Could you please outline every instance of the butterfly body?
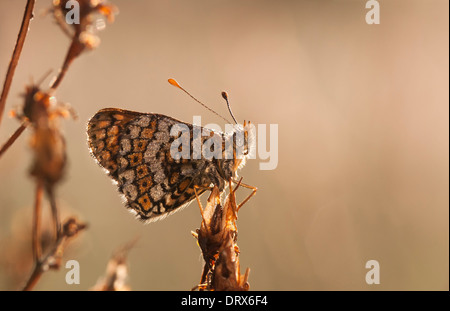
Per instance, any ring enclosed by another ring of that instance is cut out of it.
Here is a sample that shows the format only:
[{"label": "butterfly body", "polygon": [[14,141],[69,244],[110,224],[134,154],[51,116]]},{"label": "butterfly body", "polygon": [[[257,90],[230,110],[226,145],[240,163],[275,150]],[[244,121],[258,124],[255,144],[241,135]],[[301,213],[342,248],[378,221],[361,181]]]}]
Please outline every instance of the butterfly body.
[{"label": "butterfly body", "polygon": [[[104,168],[117,185],[119,191],[125,197],[127,207],[142,220],[149,221],[160,219],[180,209],[190,203],[195,197],[195,187],[199,195],[213,185],[223,191],[228,180],[237,176],[237,169],[245,163],[245,157],[226,157],[226,141],[243,128],[237,126],[235,132],[225,134],[180,121],[164,115],[151,113],[143,113],[113,108],[107,108],[99,111],[91,118],[88,124],[88,140],[91,153],[100,166]],[[195,135],[199,130],[202,134],[198,141],[203,145],[208,139],[212,139],[220,143],[222,147],[222,156],[206,158],[201,154],[196,156],[194,148],[188,149],[187,157],[174,157],[171,149],[176,139],[180,138],[182,134],[171,135],[171,130],[175,125],[188,129],[188,142],[195,145]],[[236,145],[234,140],[231,145],[235,151]]]}]

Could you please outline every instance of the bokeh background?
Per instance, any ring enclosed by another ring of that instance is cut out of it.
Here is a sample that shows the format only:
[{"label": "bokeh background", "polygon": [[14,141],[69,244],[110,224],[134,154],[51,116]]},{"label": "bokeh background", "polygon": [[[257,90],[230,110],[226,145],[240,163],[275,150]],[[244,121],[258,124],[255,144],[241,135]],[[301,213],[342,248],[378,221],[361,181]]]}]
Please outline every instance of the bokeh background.
[{"label": "bokeh background", "polygon": [[[57,92],[58,100],[72,104],[79,116],[78,121],[66,120],[63,125],[67,141],[69,164],[66,179],[57,189],[58,201],[66,215],[76,215],[91,226],[68,249],[64,260],[77,259],[81,267],[81,285],[66,285],[64,269],[44,274],[36,290],[86,290],[93,286],[104,272],[110,255],[118,247],[140,235],[140,239],[129,255],[130,285],[134,290],[188,290],[199,282],[203,264],[199,249],[190,232],[199,227],[201,219],[196,204],[160,222],[142,225],[125,209],[111,181],[90,157],[86,141],[86,122],[97,110],[107,107],[117,107],[144,112],[157,112],[190,122],[193,115],[202,115],[202,122],[223,125],[223,121],[168,84],[167,78],[175,78],[192,93],[222,115],[229,117],[219,92],[228,90],[236,118],[260,124],[278,124],[278,166],[274,171],[259,170],[260,159],[251,160],[241,172],[245,182],[259,188],[257,195],[241,210],[238,221],[241,268],[251,267],[250,284],[252,290],[449,290],[449,1],[381,1],[381,25],[367,25],[365,1],[300,1],[215,1],[201,0],[187,1],[113,0],[121,12],[100,34],[102,45],[76,59]],[[27,176],[31,161],[29,145],[30,131],[26,132],[0,160],[0,289],[17,289],[17,274],[28,277],[23,251],[28,250],[35,183]],[[33,78],[35,82],[51,68],[55,74],[62,63],[70,41],[43,11],[51,5],[51,1],[37,1],[35,13],[7,103],[6,112],[22,104],[21,94]],[[14,46],[26,1],[0,0],[0,77],[2,82]],[[381,285],[367,285],[365,262],[378,259],[381,267]],[[0,130],[0,142],[4,142],[19,124],[5,114]],[[238,197],[243,198],[248,192],[241,190]]]}]

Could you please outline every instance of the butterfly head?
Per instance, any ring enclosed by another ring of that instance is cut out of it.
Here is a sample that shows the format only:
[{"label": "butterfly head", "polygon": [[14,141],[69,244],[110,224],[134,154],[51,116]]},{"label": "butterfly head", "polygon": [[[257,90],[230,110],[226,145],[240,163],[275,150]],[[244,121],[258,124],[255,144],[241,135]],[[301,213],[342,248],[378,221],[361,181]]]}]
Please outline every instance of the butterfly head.
[{"label": "butterfly head", "polygon": [[254,136],[253,125],[250,121],[244,121],[243,126],[239,124],[235,126],[235,146],[233,149],[233,161],[234,163],[233,170],[236,171],[244,166],[249,155],[251,148],[252,137]]},{"label": "butterfly head", "polygon": [[237,171],[243,167],[252,150],[252,146],[254,131],[253,132],[254,127],[252,123],[248,122],[244,122],[244,124],[235,124],[232,131],[226,134],[225,135],[225,146],[222,160],[218,160],[218,170],[224,180],[228,180],[230,178],[237,178]]}]

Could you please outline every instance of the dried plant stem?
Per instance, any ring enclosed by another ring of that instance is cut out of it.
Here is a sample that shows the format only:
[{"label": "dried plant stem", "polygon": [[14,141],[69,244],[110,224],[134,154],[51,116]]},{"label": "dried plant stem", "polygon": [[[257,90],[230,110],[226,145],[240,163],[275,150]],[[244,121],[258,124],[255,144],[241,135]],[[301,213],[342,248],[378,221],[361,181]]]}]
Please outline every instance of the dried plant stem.
[{"label": "dried plant stem", "polygon": [[8,140],[0,149],[0,159],[1,157],[17,139],[23,132],[26,128],[28,124],[27,122],[23,122],[17,130],[13,133]]},{"label": "dried plant stem", "polygon": [[[38,179],[36,187],[35,202],[33,218],[32,245],[33,255],[36,267],[40,266],[40,262],[42,255],[40,236],[40,221],[42,208],[41,205],[43,193],[43,184],[41,180]],[[38,281],[42,273],[42,269],[34,269],[34,270],[24,289],[25,290],[31,290],[35,285]]]},{"label": "dried plant stem", "polygon": [[56,200],[54,192],[52,187],[49,187],[47,190],[48,195],[51,207],[53,222],[54,228],[54,232],[57,240],[60,237],[61,233],[61,225],[59,213],[59,210],[56,204]]},{"label": "dried plant stem", "polygon": [[82,52],[83,48],[80,44],[76,38],[76,36],[74,36],[71,44],[66,55],[64,62],[58,74],[58,75],[54,81],[51,86],[51,89],[56,89],[60,84],[74,59]]},{"label": "dried plant stem", "polygon": [[[236,223],[238,210],[256,193],[258,188],[241,183],[242,179],[235,182],[236,186],[233,190],[232,183],[231,177],[229,183],[230,189],[223,206],[221,202],[221,194],[217,186],[213,187],[204,209],[199,199],[195,186],[194,190],[202,217],[202,222],[200,228],[193,233],[202,252],[205,263],[199,284],[191,290],[213,290],[217,291],[230,290],[249,291],[248,277],[250,271],[247,267],[245,274],[241,275],[240,271],[239,256],[240,252],[237,243],[237,227]],[[251,189],[252,193],[239,205],[236,201],[236,190],[241,186]]]},{"label": "dried plant stem", "polygon": [[35,268],[33,271],[32,275],[31,275],[23,289],[23,291],[29,291],[33,289],[36,284],[39,280],[43,272],[41,266],[37,262]]},{"label": "dried plant stem", "polygon": [[23,288],[24,291],[28,291],[32,290],[44,272],[50,269],[58,269],[61,263],[61,259],[66,245],[70,239],[78,234],[78,232],[86,228],[86,224],[78,223],[75,218],[69,218],[64,224],[63,228],[59,237],[55,242],[51,248],[49,253],[43,258],[39,259],[35,262],[35,266],[31,275],[26,284]]},{"label": "dried plant stem", "polygon": [[111,258],[108,263],[105,276],[100,279],[97,283],[91,290],[98,291],[118,291],[131,290],[127,284],[128,270],[127,260],[128,254],[138,241],[139,237],[137,235],[135,238],[127,243],[116,250]]},{"label": "dried plant stem", "polygon": [[58,74],[58,75],[54,81],[51,86],[52,89],[56,89],[59,85],[64,77],[73,59],[69,59],[70,49],[63,64]]},{"label": "dried plant stem", "polygon": [[42,181],[38,180],[36,188],[35,200],[35,204],[33,218],[32,246],[33,254],[35,262],[39,261],[42,255],[42,252],[40,238],[40,221],[42,208],[41,206],[43,191],[43,185]]},{"label": "dried plant stem", "polygon": [[8,95],[16,67],[18,63],[28,30],[30,22],[33,16],[33,12],[35,0],[28,0],[26,5],[24,14],[18,37],[7,72],[3,87],[2,93],[0,99],[0,125],[2,118],[6,102],[6,99]]}]

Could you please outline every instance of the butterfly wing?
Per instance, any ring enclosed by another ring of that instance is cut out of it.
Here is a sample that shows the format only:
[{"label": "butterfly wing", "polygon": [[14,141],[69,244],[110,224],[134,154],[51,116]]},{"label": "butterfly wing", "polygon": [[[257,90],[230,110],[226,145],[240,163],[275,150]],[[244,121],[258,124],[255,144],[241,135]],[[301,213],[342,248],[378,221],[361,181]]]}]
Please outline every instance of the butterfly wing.
[{"label": "butterfly wing", "polygon": [[91,153],[97,161],[117,183],[119,191],[124,195],[128,208],[135,212],[142,220],[153,221],[165,217],[187,205],[195,198],[194,187],[200,187],[196,193],[202,194],[211,183],[209,179],[203,175],[207,168],[214,166],[212,162],[204,159],[173,159],[170,153],[170,146],[177,137],[170,136],[170,130],[174,124],[181,124],[189,128],[191,139],[193,134],[193,125],[159,114],[141,113],[111,108],[99,111],[88,123],[88,137]]},{"label": "butterfly wing", "polygon": [[125,110],[110,108],[99,110],[89,121],[87,129],[89,147],[91,154],[100,166],[104,168],[113,179],[117,179],[117,157],[119,153],[120,146],[119,143],[122,132],[123,134],[126,125],[132,120],[142,114]]}]

